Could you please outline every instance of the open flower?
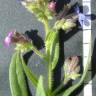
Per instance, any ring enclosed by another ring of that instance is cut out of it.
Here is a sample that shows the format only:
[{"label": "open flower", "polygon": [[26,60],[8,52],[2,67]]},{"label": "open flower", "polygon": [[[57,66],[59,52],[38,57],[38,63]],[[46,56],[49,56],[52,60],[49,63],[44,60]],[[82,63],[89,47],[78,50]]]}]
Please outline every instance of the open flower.
[{"label": "open flower", "polygon": [[55,11],[56,3],[55,1],[52,1],[48,3],[48,9],[51,11]]},{"label": "open flower", "polygon": [[76,12],[78,16],[78,20],[81,26],[83,26],[83,22],[86,20],[86,16],[82,13],[81,14],[79,6],[76,6],[75,8],[75,12]]}]

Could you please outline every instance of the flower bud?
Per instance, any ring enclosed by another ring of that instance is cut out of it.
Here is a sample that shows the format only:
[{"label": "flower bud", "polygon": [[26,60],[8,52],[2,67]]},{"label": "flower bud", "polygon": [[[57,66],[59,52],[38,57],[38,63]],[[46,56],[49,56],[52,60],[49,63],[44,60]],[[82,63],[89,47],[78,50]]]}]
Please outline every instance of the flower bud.
[{"label": "flower bud", "polygon": [[55,11],[56,3],[55,1],[52,1],[48,3],[48,9],[51,11]]},{"label": "flower bud", "polygon": [[23,43],[21,44],[26,43],[30,42],[30,39],[26,36],[25,35],[18,32],[15,32],[13,36],[12,37],[12,43]]},{"label": "flower bud", "polygon": [[79,72],[80,70],[80,66],[78,65],[79,61],[79,58],[76,56],[71,56],[73,57],[69,57],[65,60],[64,67],[64,72],[65,80],[70,80],[71,79],[75,80],[78,76],[80,76]]},{"label": "flower bud", "polygon": [[28,38],[28,37],[23,34],[16,32],[16,30],[14,30],[9,32],[8,33],[8,34],[5,38],[4,42],[6,46],[9,46],[11,43],[16,44],[22,44],[27,43],[32,41]]}]

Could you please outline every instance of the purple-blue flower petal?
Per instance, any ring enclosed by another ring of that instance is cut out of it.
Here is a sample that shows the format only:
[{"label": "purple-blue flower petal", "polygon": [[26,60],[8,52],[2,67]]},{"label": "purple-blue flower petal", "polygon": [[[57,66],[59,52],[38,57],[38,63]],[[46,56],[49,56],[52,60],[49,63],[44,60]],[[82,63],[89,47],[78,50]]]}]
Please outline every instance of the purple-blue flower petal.
[{"label": "purple-blue flower petal", "polygon": [[16,31],[15,29],[12,33],[12,31],[8,32],[8,34],[5,38],[4,43],[7,47],[8,46],[11,44],[12,37],[15,31]]},{"label": "purple-blue flower petal", "polygon": [[78,20],[81,26],[83,27],[83,21],[79,20]]},{"label": "purple-blue flower petal", "polygon": [[83,26],[83,23],[86,19],[85,15],[81,13],[79,13],[78,16],[78,20],[81,26]]},{"label": "purple-blue flower petal", "polygon": [[84,14],[80,12],[80,9],[78,5],[76,5],[74,9],[78,16],[78,20],[81,26],[83,26],[84,23],[82,22],[85,22],[87,20],[85,15]]},{"label": "purple-blue flower petal", "polygon": [[86,17],[85,16],[84,14],[80,13],[77,15],[79,16],[79,20],[80,20],[84,21]]},{"label": "purple-blue flower petal", "polygon": [[76,5],[74,9],[77,14],[81,13],[80,12],[80,9],[78,5]]}]

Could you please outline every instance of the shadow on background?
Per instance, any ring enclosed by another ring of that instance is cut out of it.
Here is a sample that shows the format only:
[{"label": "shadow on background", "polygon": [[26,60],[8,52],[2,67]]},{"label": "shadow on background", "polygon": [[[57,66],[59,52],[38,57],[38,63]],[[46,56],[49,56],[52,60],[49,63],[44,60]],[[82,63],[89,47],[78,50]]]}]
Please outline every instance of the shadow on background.
[{"label": "shadow on background", "polygon": [[[31,38],[33,45],[34,43],[34,47],[35,45],[38,50],[39,50],[43,48],[44,48],[44,42],[40,36],[38,36],[38,31],[36,30],[29,30],[31,31],[27,31],[26,30],[25,35],[27,35],[30,40]],[[30,57],[32,56],[33,52],[34,51],[30,51],[28,52],[24,55],[25,64],[26,63],[27,64]]]},{"label": "shadow on background", "polygon": [[[26,30],[25,35],[29,36],[27,37],[30,38],[32,41],[34,45],[34,47],[35,45],[38,50],[39,50],[43,48],[44,47],[44,43],[41,37],[37,35],[39,34],[36,34],[39,32],[36,30],[29,30],[31,31],[27,31]],[[32,51],[27,52],[26,55],[25,53],[23,57],[26,64],[28,64],[28,62],[30,58],[34,52]],[[31,92],[28,84],[28,80],[26,76],[26,82],[28,90],[29,96],[33,96]]]}]

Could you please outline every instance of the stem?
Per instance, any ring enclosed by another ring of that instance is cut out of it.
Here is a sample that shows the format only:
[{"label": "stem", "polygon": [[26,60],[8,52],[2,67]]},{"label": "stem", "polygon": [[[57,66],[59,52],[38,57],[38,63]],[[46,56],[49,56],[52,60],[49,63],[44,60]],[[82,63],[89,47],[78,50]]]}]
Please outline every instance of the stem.
[{"label": "stem", "polygon": [[[44,19],[44,23],[43,21],[44,25],[45,31],[45,46],[46,46],[46,39],[47,35],[49,32],[49,30],[48,19]],[[47,47],[45,47],[46,52],[47,55],[45,56],[49,57],[49,52],[50,52]]]},{"label": "stem", "polygon": [[49,31],[48,22],[47,18],[45,21],[44,19],[44,24],[46,35],[46,37]]},{"label": "stem", "polygon": [[69,79],[69,77],[67,76],[65,76],[64,79],[63,83],[62,81],[61,83],[53,92],[54,96],[55,95],[64,87],[64,85],[68,83]]},{"label": "stem", "polygon": [[63,87],[64,86],[62,82],[59,86],[58,88],[57,86],[57,89],[53,91],[53,93],[55,96],[57,92],[58,93]]},{"label": "stem", "polygon": [[51,67],[52,69],[51,64],[49,64],[48,69],[48,87],[50,92],[52,89],[52,72]]},{"label": "stem", "polygon": [[20,55],[21,59],[22,65],[25,73],[27,77],[31,82],[34,86],[35,87],[37,87],[38,79],[36,77],[27,65],[26,65],[22,56],[22,54],[20,54],[21,56]]},{"label": "stem", "polygon": [[[48,94],[49,92],[48,96],[52,95],[51,94],[52,88],[52,65],[50,61],[50,49],[47,48],[46,44],[46,39],[45,41],[45,45],[46,47],[45,47],[47,59],[48,61],[48,90],[49,90]],[[44,25],[46,34],[45,35],[45,40],[47,36],[49,32],[49,30],[48,19],[45,19],[44,21]]]},{"label": "stem", "polygon": [[42,58],[46,58],[45,57],[37,48],[32,45],[31,49],[39,56]]},{"label": "stem", "polygon": [[[50,59],[50,53],[49,55],[50,51],[46,46],[46,51],[46,52],[48,60],[48,64],[49,62],[48,67],[48,88],[50,93],[52,89],[52,68],[51,63],[49,57]],[[46,18],[44,21],[45,33],[46,31],[45,39],[46,37],[49,32],[48,20]],[[46,45],[46,41],[45,44]]]}]

